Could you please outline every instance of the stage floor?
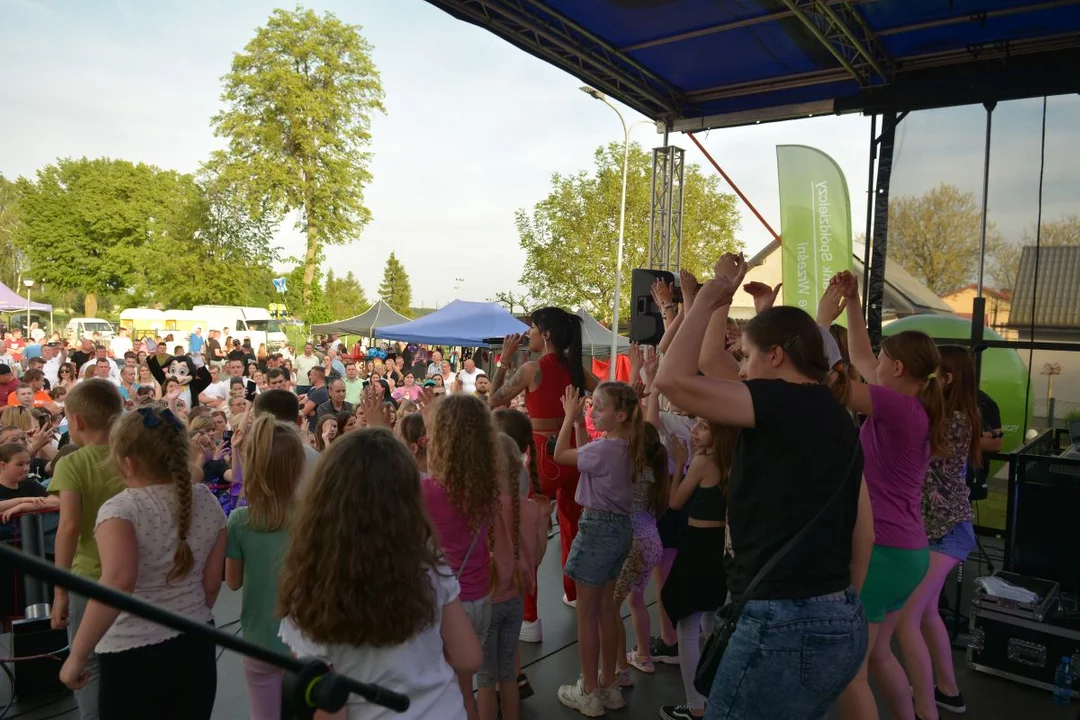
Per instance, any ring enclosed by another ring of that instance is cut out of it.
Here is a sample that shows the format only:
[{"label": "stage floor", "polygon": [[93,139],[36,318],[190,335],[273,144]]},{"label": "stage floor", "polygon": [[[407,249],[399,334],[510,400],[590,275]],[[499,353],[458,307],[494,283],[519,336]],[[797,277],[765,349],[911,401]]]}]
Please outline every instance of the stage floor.
[{"label": "stage floor", "polygon": [[[560,705],[556,696],[557,685],[575,681],[578,670],[576,627],[573,611],[561,603],[558,539],[553,538],[540,573],[540,613],[544,623],[544,642],[534,645],[522,644],[523,662],[537,695],[522,703],[522,717],[528,720],[582,717]],[[968,718],[993,720],[1017,718],[1047,720],[1075,720],[1080,703],[1074,702],[1070,709],[1053,707],[1050,693],[968,670],[965,656],[957,651],[955,659],[959,681],[968,703]],[[612,717],[639,720],[657,718],[660,705],[684,702],[679,667],[658,665],[656,675],[648,676],[635,672],[636,686],[625,693],[628,704],[626,709],[609,713]],[[218,663],[218,691],[213,720],[235,720],[248,717],[241,662],[232,652],[224,652]],[[6,717],[30,720],[64,719],[75,720],[78,716],[73,698],[69,695],[17,702]],[[240,596],[224,587],[215,610],[217,624],[221,626],[239,619]],[[9,692],[6,679],[0,679],[0,709],[7,703]],[[973,567],[966,575],[966,586],[976,574]],[[4,657],[8,656],[4,637]],[[652,606],[655,633],[655,607]],[[626,628],[632,637],[628,619]],[[890,717],[883,711],[882,718]]]}]

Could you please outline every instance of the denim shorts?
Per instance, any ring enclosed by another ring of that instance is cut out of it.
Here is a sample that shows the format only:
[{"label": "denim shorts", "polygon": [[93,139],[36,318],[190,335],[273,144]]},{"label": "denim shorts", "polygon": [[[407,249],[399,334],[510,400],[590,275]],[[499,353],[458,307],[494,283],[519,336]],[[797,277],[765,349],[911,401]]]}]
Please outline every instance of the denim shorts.
[{"label": "denim shorts", "polygon": [[617,580],[633,542],[633,531],[630,516],[588,509],[584,509],[580,518],[577,533],[564,566],[564,573],[578,584],[598,588]]},{"label": "denim shorts", "polygon": [[966,521],[957,524],[944,536],[936,540],[931,540],[929,544],[930,551],[948,556],[963,563],[976,545],[976,541],[971,521]]},{"label": "denim shorts", "polygon": [[856,675],[866,654],[868,639],[867,623],[861,602],[852,587],[845,591],[813,598],[792,600],[752,600],[747,602],[717,672],[706,706],[706,720],[758,720],[766,718],[782,718],[786,720],[814,720],[826,718],[840,694]]}]

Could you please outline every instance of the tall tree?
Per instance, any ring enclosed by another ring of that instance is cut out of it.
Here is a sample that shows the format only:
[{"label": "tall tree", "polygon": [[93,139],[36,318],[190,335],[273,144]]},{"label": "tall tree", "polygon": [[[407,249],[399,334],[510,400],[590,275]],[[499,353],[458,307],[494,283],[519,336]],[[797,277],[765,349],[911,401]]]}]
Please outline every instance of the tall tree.
[{"label": "tall tree", "polygon": [[21,221],[17,205],[18,194],[16,184],[8,180],[0,173],[0,281],[9,287],[19,291],[22,270],[25,264],[25,256],[14,240]]},{"label": "tall tree", "polygon": [[322,275],[320,268],[316,268],[315,281],[310,290],[310,300],[305,310],[303,303],[303,280],[306,270],[305,262],[297,258],[288,258],[286,262],[290,263],[292,267],[284,273],[287,283],[287,292],[278,298],[285,303],[290,313],[307,324],[323,323],[338,319],[333,316],[323,290]]},{"label": "tall tree", "polygon": [[383,278],[379,288],[380,298],[398,312],[405,315],[411,315],[412,292],[410,280],[403,266],[397,258],[395,253],[391,252],[384,269]]},{"label": "tall tree", "polygon": [[373,180],[369,170],[372,114],[384,111],[380,78],[371,56],[371,49],[357,26],[346,24],[329,12],[321,16],[298,6],[295,11],[274,10],[265,26],[258,29],[253,39],[233,59],[231,70],[224,78],[223,100],[228,107],[212,119],[215,135],[228,139],[228,148],[213,154],[208,166],[245,195],[252,213],[300,211],[297,227],[305,233],[307,241],[302,282],[303,307],[309,307],[322,245],[352,242],[371,217],[363,202],[363,189]]},{"label": "tall tree", "polygon": [[[551,192],[528,213],[522,209],[515,213],[519,240],[527,255],[521,282],[534,298],[572,309],[583,307],[606,322],[612,319],[623,155],[622,143],[613,143],[595,150],[593,170],[567,175],[553,174]],[[742,246],[734,236],[739,224],[734,195],[721,192],[717,176],[703,174],[697,166],[685,167],[682,237],[682,266],[702,277],[721,253]],[[631,269],[647,266],[650,221],[651,157],[640,145],[630,147],[620,318],[629,317]]]},{"label": "tall tree", "polygon": [[347,272],[346,276],[342,278],[335,277],[332,269],[327,273],[324,293],[332,318],[336,320],[351,317],[365,311],[370,305],[367,300],[364,291],[359,282],[351,271]]},{"label": "tall tree", "polygon": [[511,314],[519,314],[523,314],[529,311],[529,307],[533,304],[527,294],[517,294],[512,291],[501,291],[495,293],[494,297],[488,299],[488,302],[494,302],[505,306]]},{"label": "tall tree", "polygon": [[[981,209],[974,193],[961,191],[954,186],[944,183],[919,196],[902,196],[889,200],[889,256],[938,295],[968,284],[976,276],[979,259],[981,236]],[[987,226],[987,246],[990,251],[1004,242],[992,223]]]}]

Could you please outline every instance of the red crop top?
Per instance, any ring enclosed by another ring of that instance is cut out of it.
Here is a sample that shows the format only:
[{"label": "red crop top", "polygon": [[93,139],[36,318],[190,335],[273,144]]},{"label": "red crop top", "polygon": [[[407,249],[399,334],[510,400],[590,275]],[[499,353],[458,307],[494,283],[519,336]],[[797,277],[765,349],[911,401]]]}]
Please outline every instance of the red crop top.
[{"label": "red crop top", "polygon": [[564,415],[562,400],[566,387],[572,384],[568,368],[563,360],[554,353],[548,353],[540,357],[539,362],[541,375],[539,388],[535,391],[526,390],[525,402],[528,413],[531,418],[545,419],[561,419]]}]

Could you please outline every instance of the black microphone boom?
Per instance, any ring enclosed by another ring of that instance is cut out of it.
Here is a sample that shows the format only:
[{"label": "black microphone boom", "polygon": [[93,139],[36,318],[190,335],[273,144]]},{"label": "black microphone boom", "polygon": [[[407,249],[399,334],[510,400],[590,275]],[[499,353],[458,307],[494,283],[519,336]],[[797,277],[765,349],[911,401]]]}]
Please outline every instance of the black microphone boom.
[{"label": "black microphone boom", "polygon": [[180,632],[200,637],[217,645],[282,669],[286,671],[286,704],[298,718],[311,718],[315,709],[333,713],[343,707],[350,693],[354,693],[369,702],[399,712],[406,712],[410,700],[404,695],[372,684],[364,683],[332,672],[324,662],[313,659],[299,659],[281,654],[173,612],[166,610],[124,593],[60,569],[43,560],[0,542],[0,555],[26,574],[65,588],[75,593]]}]

